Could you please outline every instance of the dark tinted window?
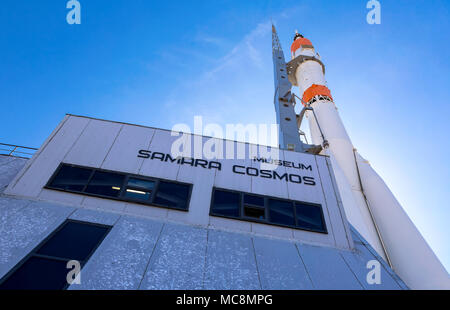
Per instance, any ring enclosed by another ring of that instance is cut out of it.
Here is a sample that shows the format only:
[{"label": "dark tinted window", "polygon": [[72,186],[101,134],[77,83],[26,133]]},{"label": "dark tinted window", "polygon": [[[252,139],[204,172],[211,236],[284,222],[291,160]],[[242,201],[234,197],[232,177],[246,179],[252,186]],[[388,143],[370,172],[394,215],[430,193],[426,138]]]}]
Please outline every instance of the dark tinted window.
[{"label": "dark tinted window", "polygon": [[151,192],[147,191],[139,190],[128,188],[127,188],[125,193],[124,196],[125,197],[138,200],[142,200],[147,201],[145,200],[150,200],[151,196]]},{"label": "dark tinted window", "polygon": [[154,203],[160,205],[166,206],[179,209],[187,209],[188,207],[187,203],[189,194],[189,186],[182,184],[172,183],[168,182],[160,181],[158,187],[155,198]]},{"label": "dark tinted window", "polygon": [[85,191],[88,193],[113,197],[118,197],[124,180],[124,175],[114,173],[106,172],[96,171]]},{"label": "dark tinted window", "polygon": [[325,231],[325,225],[323,222],[322,211],[320,207],[318,206],[296,203],[295,206],[296,210],[297,224],[298,227],[322,232]]},{"label": "dark tinted window", "polygon": [[212,213],[219,215],[234,217],[239,217],[240,199],[240,194],[232,192],[218,190],[214,190],[214,199],[212,207]]},{"label": "dark tinted window", "polygon": [[48,183],[45,188],[65,190],[82,194],[97,196],[119,200],[177,209],[178,210],[187,211],[189,206],[190,191],[192,185],[176,182],[165,181],[157,179],[136,176],[118,172],[104,171],[96,168],[76,167],[66,164],[62,164],[56,174]]},{"label": "dark tinted window", "polygon": [[244,220],[308,230],[323,233],[327,233],[326,226],[323,219],[323,212],[321,206],[293,201],[276,199],[269,197],[214,188],[210,214],[214,216],[221,216]]},{"label": "dark tinted window", "polygon": [[51,237],[44,241],[34,249],[26,259],[19,263],[15,270],[4,278],[0,280],[0,289],[63,289],[68,286],[67,279],[68,272],[74,269],[67,268],[67,262],[71,260],[77,260],[82,267],[109,231],[110,226],[97,225],[69,220],[64,223]]},{"label": "dark tinted window", "polygon": [[67,274],[70,270],[66,268],[67,261],[35,257],[31,257],[12,274],[5,282],[0,285],[0,289],[30,289],[35,290],[39,289],[50,290],[54,290],[63,289],[67,283],[66,278]]},{"label": "dark tinted window", "polygon": [[290,202],[272,199],[269,199],[269,214],[270,222],[272,223],[284,225],[288,225],[292,226],[295,225],[293,211],[293,204]]},{"label": "dark tinted window", "polygon": [[265,209],[263,208],[259,208],[247,206],[244,206],[244,215],[247,217],[258,219],[262,220],[265,219]]},{"label": "dark tinted window", "polygon": [[252,195],[246,194],[244,196],[244,204],[249,204],[256,205],[264,207],[264,197]]},{"label": "dark tinted window", "polygon": [[127,186],[133,188],[142,189],[148,191],[152,191],[154,187],[155,182],[153,181],[143,179],[135,178],[129,178],[128,183],[127,181]]},{"label": "dark tinted window", "polygon": [[100,226],[76,222],[69,222],[52,236],[37,252],[39,254],[63,258],[67,258],[69,260],[76,260],[81,261],[85,260],[98,243],[101,241],[107,232],[107,228]]},{"label": "dark tinted window", "polygon": [[53,186],[52,187],[65,190],[82,191],[84,187],[87,183],[92,172],[92,170],[90,169],[81,168],[65,165],[61,167],[49,186]]},{"label": "dark tinted window", "polygon": [[147,180],[135,178],[130,178],[128,181],[126,190],[124,195],[129,198],[143,200],[150,200],[154,187],[155,183],[156,182]]}]

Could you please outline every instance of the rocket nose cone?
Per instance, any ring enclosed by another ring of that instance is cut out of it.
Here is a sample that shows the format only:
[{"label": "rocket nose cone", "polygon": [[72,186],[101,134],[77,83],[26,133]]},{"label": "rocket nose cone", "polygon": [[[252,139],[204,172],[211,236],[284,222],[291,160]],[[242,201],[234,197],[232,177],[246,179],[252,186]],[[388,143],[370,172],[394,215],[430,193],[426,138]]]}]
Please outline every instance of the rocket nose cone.
[{"label": "rocket nose cone", "polygon": [[294,41],[291,46],[291,51],[294,52],[298,49],[303,46],[308,47],[312,47],[312,45],[311,41],[307,39],[302,36],[300,37],[299,35]]}]

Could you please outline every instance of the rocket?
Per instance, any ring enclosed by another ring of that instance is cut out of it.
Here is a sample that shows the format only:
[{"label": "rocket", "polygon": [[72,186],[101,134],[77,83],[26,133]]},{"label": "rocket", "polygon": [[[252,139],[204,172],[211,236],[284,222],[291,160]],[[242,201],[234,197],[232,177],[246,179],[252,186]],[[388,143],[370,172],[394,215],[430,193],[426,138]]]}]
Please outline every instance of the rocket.
[{"label": "rocket", "polygon": [[[274,25],[272,31],[273,52],[275,75],[275,106],[280,127],[280,147],[291,149],[293,144],[299,144],[296,150],[322,154],[329,156],[340,195],[348,221],[395,271],[411,289],[450,289],[450,276],[383,180],[363,157],[355,149],[340,117],[330,90],[325,79],[325,66],[311,41],[300,34],[296,32],[290,49],[291,59],[288,63],[284,63],[284,57],[280,57],[281,48]],[[297,86],[300,94],[299,100],[303,105],[302,111],[296,115],[295,133],[292,124],[288,124],[282,113],[292,115],[295,103],[295,97],[288,86]],[[308,119],[313,146],[301,143],[298,134],[303,117]],[[290,142],[291,147],[283,140],[296,134],[296,142]],[[289,85],[281,77],[285,68]],[[283,96],[292,105],[287,105],[281,100]],[[279,94],[280,89],[284,89],[284,94]]]}]

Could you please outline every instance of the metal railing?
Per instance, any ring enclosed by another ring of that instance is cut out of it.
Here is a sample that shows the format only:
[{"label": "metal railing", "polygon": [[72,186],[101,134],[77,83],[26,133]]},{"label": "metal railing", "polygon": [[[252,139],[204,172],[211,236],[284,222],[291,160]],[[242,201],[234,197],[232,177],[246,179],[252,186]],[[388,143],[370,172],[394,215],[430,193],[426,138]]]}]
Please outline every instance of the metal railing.
[{"label": "metal railing", "polygon": [[16,145],[0,143],[0,155],[7,156],[11,156],[23,158],[27,158],[27,159],[31,158],[38,149],[36,148],[27,147]]}]

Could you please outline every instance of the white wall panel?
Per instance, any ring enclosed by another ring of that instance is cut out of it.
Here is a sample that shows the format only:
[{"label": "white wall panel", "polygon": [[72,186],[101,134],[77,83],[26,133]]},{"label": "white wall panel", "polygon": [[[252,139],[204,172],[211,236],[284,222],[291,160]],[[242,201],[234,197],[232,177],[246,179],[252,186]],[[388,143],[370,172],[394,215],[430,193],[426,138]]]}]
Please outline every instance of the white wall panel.
[{"label": "white wall panel", "polygon": [[[293,231],[294,239],[305,243],[331,246],[335,246],[335,242],[334,237],[332,233],[329,229],[327,234],[315,232],[306,231],[304,230],[294,229]],[[323,211],[326,212],[326,210]]]},{"label": "white wall panel", "polygon": [[[204,225],[208,225],[209,219],[209,212],[215,175],[222,172],[214,168],[210,169],[198,166],[196,167],[185,164],[180,166],[177,177],[177,181],[193,184],[192,193],[190,199],[190,203],[189,212],[178,211],[174,210],[169,210],[168,214],[168,218],[182,221],[187,223],[191,223]],[[212,159],[207,159],[210,161],[218,161],[217,157]],[[203,143],[210,138],[203,137]],[[222,140],[214,139],[217,142],[222,142]],[[204,156],[198,159],[206,160]]]},{"label": "white wall panel", "polygon": [[113,200],[105,198],[101,198],[85,196],[81,204],[83,208],[84,207],[94,209],[105,210],[109,210],[117,212],[121,212],[125,209],[126,203],[127,202]]},{"label": "white wall panel", "polygon": [[48,189],[43,188],[39,195],[39,199],[52,201],[70,204],[75,205],[80,205],[82,202],[85,196],[84,195],[68,193],[66,192]]},{"label": "white wall panel", "polygon": [[138,150],[148,150],[155,131],[155,129],[135,126],[124,125],[104,161],[101,168],[108,170],[119,171],[137,174],[140,168],[143,163],[144,159],[138,157]]},{"label": "white wall panel", "polygon": [[297,244],[300,254],[313,283],[315,289],[329,290],[330,289],[344,289],[361,290],[363,288],[356,276],[349,267],[337,250],[332,248],[312,246],[300,244]]},{"label": "white wall panel", "polygon": [[[286,170],[289,174],[294,174],[303,177],[310,177],[314,178],[315,185],[306,185],[303,180],[301,184],[290,182],[288,181],[289,199],[297,201],[320,204],[324,213],[324,217],[328,232],[328,234],[318,233],[295,229],[293,231],[294,238],[297,240],[301,240],[304,242],[316,244],[324,244],[334,246],[335,242],[330,218],[328,214],[328,206],[326,202],[321,184],[321,180],[318,167],[314,156],[288,151],[284,151],[284,157],[287,162],[291,162],[293,163],[292,167],[287,167]],[[302,167],[301,164],[306,168],[302,169],[293,167]],[[312,169],[305,169],[310,166]]]},{"label": "white wall panel", "polygon": [[300,184],[292,182],[288,182],[287,186],[288,188],[288,198],[293,200],[314,203],[323,204],[324,200],[318,170],[315,159],[315,156],[304,154],[288,151],[283,152],[283,157],[286,162],[292,162],[295,167],[301,166],[302,164],[306,167],[311,166],[312,170],[306,169],[300,169],[292,167],[286,167],[286,173],[293,174],[303,177],[313,177],[316,185],[306,185],[304,181]]},{"label": "white wall panel", "polygon": [[206,263],[203,283],[205,288],[218,290],[223,289],[232,289],[236,290],[249,289],[260,289],[261,285],[259,279],[252,239],[248,235],[211,230],[208,233],[208,237]]},{"label": "white wall panel", "polygon": [[102,164],[119,132],[123,125],[118,123],[114,123],[91,119],[89,123],[79,138],[64,159],[64,162],[74,164],[92,167],[101,167]]},{"label": "white wall panel", "polygon": [[215,228],[234,231],[251,232],[251,222],[236,220],[218,217],[211,216],[209,219],[209,226]]},{"label": "white wall panel", "polygon": [[234,173],[232,171],[234,165],[237,165],[245,167],[252,167],[252,161],[248,155],[250,150],[249,144],[239,142],[235,142],[234,148],[235,158],[236,158],[237,150],[240,148],[244,149],[246,154],[244,159],[224,159],[218,161],[222,163],[222,169],[221,173],[217,172],[215,177],[214,184],[215,187],[237,190],[247,192],[251,192],[251,185],[252,177],[247,175]]},{"label": "white wall panel", "polygon": [[88,123],[90,119],[78,117],[69,116],[59,129],[44,147],[32,161],[30,165],[24,168],[25,171],[15,180],[10,184],[5,193],[10,194],[14,194],[32,197],[37,197],[56,169],[67,153],[71,148],[82,132]]},{"label": "white wall panel", "polygon": [[158,207],[154,207],[146,205],[133,203],[126,203],[125,207],[124,212],[131,215],[143,216],[144,217],[163,219],[167,217],[169,209],[165,208]]},{"label": "white wall panel", "polygon": [[112,226],[120,219],[121,215],[114,213],[97,211],[93,210],[83,209],[78,209],[70,215],[69,219],[86,222],[99,224],[104,225]]},{"label": "white wall panel", "polygon": [[203,289],[203,280],[207,239],[207,230],[200,228],[184,225],[165,224],[147,268],[146,273],[139,288],[148,290],[163,289],[173,290],[176,289],[192,290],[197,289]]},{"label": "white wall panel", "polygon": [[319,156],[316,157],[317,162],[317,166],[319,170],[322,187],[324,189],[324,193],[326,202],[327,210],[326,210],[329,217],[329,222],[326,224],[329,225],[329,231],[333,230],[332,231],[337,247],[345,248],[349,248],[351,246],[351,242],[349,241],[350,235],[349,231],[346,231],[345,223],[346,223],[345,213],[338,204],[338,200],[336,195],[330,174],[331,166],[329,170],[326,158],[327,157]]},{"label": "white wall panel", "polygon": [[[282,165],[277,165],[264,163],[260,161],[251,160],[252,168],[259,170],[257,171],[266,170],[271,173],[274,178],[269,178],[261,177],[261,173],[257,176],[253,176],[251,185],[251,192],[256,194],[267,195],[275,197],[285,198],[288,196],[288,192],[287,181],[278,179],[273,173],[274,172],[282,178],[286,173],[286,168]],[[265,157],[263,153],[260,152],[260,148],[256,145],[249,145],[252,150],[252,154],[256,154],[258,159],[264,158],[268,160],[272,160]],[[278,155],[271,159],[284,161],[283,151],[277,151]],[[252,169],[253,173],[256,171]]]},{"label": "white wall panel", "polygon": [[290,239],[294,238],[293,233],[293,229],[284,227],[279,227],[272,225],[263,224],[257,223],[252,223],[251,228],[252,232],[256,234],[268,236],[280,237]]},{"label": "white wall panel", "polygon": [[23,168],[14,178],[9,184],[9,188],[12,189],[33,164],[49,143],[51,141],[64,125],[66,123],[70,116],[68,115],[67,114],[57,126],[45,140],[43,144],[40,147],[34,154],[31,159],[28,160]]},{"label": "white wall panel", "polygon": [[311,281],[294,243],[286,242],[278,240],[271,240],[257,237],[253,239],[259,275],[261,281],[262,289],[288,290],[293,289],[313,289]]},{"label": "white wall panel", "polygon": [[[166,161],[167,162],[156,159],[146,158],[143,162],[142,166],[139,171],[139,174],[147,176],[157,177],[172,180],[176,180],[177,174],[179,169],[179,165],[175,162]],[[180,137],[171,136],[171,132],[163,130],[157,130],[155,133],[151,142],[149,150],[152,152],[150,155],[154,152],[158,152],[166,154],[171,154],[172,143]]]}]

